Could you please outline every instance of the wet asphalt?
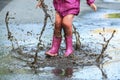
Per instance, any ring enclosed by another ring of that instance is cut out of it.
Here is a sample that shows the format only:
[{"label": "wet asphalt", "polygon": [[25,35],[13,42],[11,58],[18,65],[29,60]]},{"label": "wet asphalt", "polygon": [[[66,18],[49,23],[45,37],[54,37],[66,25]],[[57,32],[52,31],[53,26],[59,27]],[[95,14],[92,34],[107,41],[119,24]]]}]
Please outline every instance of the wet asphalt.
[{"label": "wet asphalt", "polygon": [[[100,27],[106,26],[113,27],[115,26],[119,27],[119,23],[119,21],[118,20],[114,21],[115,20],[110,21],[106,19],[105,20],[99,19],[96,17],[94,16],[98,16],[100,15],[96,15],[92,13],[93,14],[85,15],[85,17],[81,15],[79,17],[78,18],[80,19],[77,19],[76,24],[77,25],[82,26],[77,28],[79,29],[76,30],[80,30],[79,32],[81,33],[81,37],[82,37],[86,40],[89,40],[85,35],[85,32],[88,32],[90,29],[92,30],[97,29],[96,30]],[[100,70],[97,69],[99,68],[97,68],[93,66],[93,67],[81,69],[76,69],[78,70],[74,71],[73,78],[75,78],[75,80],[80,80],[77,78],[88,79],[86,80],[93,79],[102,80],[102,78]],[[24,36],[25,36],[27,30],[28,32],[33,31],[33,33],[40,33],[39,32],[40,29],[36,27],[39,27],[39,24],[35,25],[31,24],[27,25],[23,24],[24,25],[19,25],[12,27],[11,27],[13,31],[14,34],[16,30],[17,36],[15,33],[15,38],[16,36],[18,40],[22,38],[27,38],[24,40],[29,40],[31,39],[31,42],[35,41],[36,39],[34,41],[35,36],[34,34],[33,34],[32,38],[30,35],[30,38],[28,39],[28,37],[24,37],[23,37],[19,34],[24,34]],[[47,77],[46,78],[45,80],[62,80],[60,79],[56,79],[53,77],[52,78],[49,76],[53,76],[51,73],[51,68],[50,70],[48,69],[45,71],[43,68],[44,73],[42,77],[40,75],[36,76],[37,75],[32,76],[34,75],[28,75],[30,76],[23,74],[21,77],[21,75],[6,76],[6,75],[1,78],[0,79],[2,80],[33,80],[31,79],[42,80],[43,78]],[[108,79],[118,79],[118,80],[120,79],[119,76],[119,70],[118,66],[119,67],[118,63],[113,62],[115,63],[113,64],[105,64],[104,68],[105,68],[107,74],[108,72]],[[97,0],[96,3],[98,7],[99,11],[99,12],[104,13],[108,10],[111,9],[118,9],[119,11],[120,5],[116,4],[108,3],[103,3],[102,0]],[[11,1],[5,0],[1,0],[2,4],[4,4],[5,5],[0,5],[2,7],[0,7],[5,13],[5,10],[7,10],[6,6],[11,8],[12,7],[8,6],[10,2]],[[28,19],[29,14],[27,14],[28,16],[21,18],[19,17],[16,18],[16,21],[20,22],[22,19],[24,23],[29,22],[30,24],[31,18],[30,16]],[[85,4],[81,4],[82,8],[81,6],[81,12],[82,14],[86,12],[90,11],[92,12],[90,8],[89,7],[84,5]],[[29,10],[34,10],[33,6],[30,8],[27,7],[22,10],[21,9],[17,12],[16,10],[16,15],[17,14],[21,15],[22,14],[18,14],[23,12],[21,11],[28,10],[25,12],[29,12]],[[15,8],[11,9],[14,11],[19,7],[17,6],[16,5],[16,9]],[[19,1],[19,0],[17,1],[22,3],[23,0]],[[2,62],[3,62],[7,59],[4,58]],[[46,74],[49,75],[47,74],[51,75],[46,77]],[[25,16],[24,12],[22,15],[23,15],[24,17]],[[85,19],[81,19],[81,16],[84,18]],[[30,42],[30,41],[26,41],[25,43]],[[35,18],[32,20],[34,20],[39,18]],[[14,27],[17,27],[17,29],[14,29]],[[86,76],[86,70],[88,74]],[[82,20],[80,24],[79,21],[81,20]],[[115,24],[112,26],[110,25],[113,24],[113,23]],[[24,31],[20,30],[23,28]],[[18,18],[20,18],[21,19],[19,21]],[[37,29],[37,30],[34,28],[35,26]],[[109,67],[108,67],[109,65],[113,65]],[[93,74],[92,74],[89,72],[93,72]],[[15,0],[13,0],[14,3],[14,1],[18,2]],[[31,15],[34,12],[32,11]],[[47,38],[51,38],[49,37],[44,37]],[[21,73],[23,72],[21,69]],[[92,22],[90,20],[91,18]],[[118,25],[114,25],[116,24],[118,24]],[[85,26],[86,28],[86,29],[84,28]],[[119,55],[117,54],[116,54],[117,56]],[[21,67],[19,66],[18,66],[19,68]],[[23,69],[23,67],[20,68]],[[36,4],[31,4],[34,5]],[[89,10],[87,11],[84,10]],[[32,18],[34,17],[33,15]],[[3,26],[3,28],[2,31],[4,28]],[[93,29],[92,29],[91,28],[93,27]],[[119,35],[118,38],[119,40]],[[91,41],[92,39],[90,38]],[[16,72],[17,74],[17,69]],[[40,16],[39,14],[38,16]],[[94,27],[92,26],[94,25]],[[3,33],[5,33],[4,31]],[[96,35],[95,33],[94,35]],[[5,37],[7,37],[6,35]],[[19,37],[20,35],[21,37]],[[82,36],[84,36],[86,37],[84,37]],[[94,39],[93,41],[95,41]],[[7,56],[6,58],[8,58]],[[68,78],[67,80],[69,80]],[[25,0],[26,1],[28,0]],[[112,6],[113,5],[115,6]],[[102,9],[103,8],[105,9]],[[87,35],[89,34],[86,34]],[[12,62],[12,59],[11,60]],[[19,72],[20,74],[20,71]],[[80,72],[77,72],[78,71]],[[14,77],[15,76],[17,77]],[[22,79],[21,78],[22,76]]]},{"label": "wet asphalt", "polygon": [[0,11],[8,4],[13,0],[0,0]]}]

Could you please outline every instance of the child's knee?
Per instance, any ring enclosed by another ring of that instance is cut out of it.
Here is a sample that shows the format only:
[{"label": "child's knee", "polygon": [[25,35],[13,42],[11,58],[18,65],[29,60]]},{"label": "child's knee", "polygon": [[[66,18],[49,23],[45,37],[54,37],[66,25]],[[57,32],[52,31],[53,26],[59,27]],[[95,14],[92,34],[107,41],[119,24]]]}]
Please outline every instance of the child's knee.
[{"label": "child's knee", "polygon": [[59,21],[55,21],[55,27],[61,27],[61,24],[63,24]]},{"label": "child's knee", "polygon": [[72,25],[73,24],[68,21],[64,21],[63,20],[62,25],[64,28],[68,28],[72,26]]}]

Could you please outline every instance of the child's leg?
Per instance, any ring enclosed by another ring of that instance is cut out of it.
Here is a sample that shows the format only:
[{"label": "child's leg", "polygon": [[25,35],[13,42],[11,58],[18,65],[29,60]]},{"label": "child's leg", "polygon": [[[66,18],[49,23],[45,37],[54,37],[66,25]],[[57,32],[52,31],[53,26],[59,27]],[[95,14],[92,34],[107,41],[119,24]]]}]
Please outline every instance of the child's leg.
[{"label": "child's leg", "polygon": [[61,37],[62,24],[62,18],[58,12],[56,12],[55,17],[55,25],[54,32],[54,36],[59,37]]},{"label": "child's leg", "polygon": [[74,16],[73,14],[68,14],[70,15],[65,16],[63,19],[62,23],[64,30],[65,35],[68,36],[72,36],[72,24]]},{"label": "child's leg", "polygon": [[62,25],[64,26],[65,40],[66,46],[65,57],[66,57],[73,53],[73,49],[72,45],[73,47],[72,42],[72,24],[74,16],[75,15],[70,14],[68,15],[63,18]]},{"label": "child's leg", "polygon": [[53,56],[57,56],[58,52],[61,42],[62,38],[61,33],[62,28],[61,24],[62,20],[62,18],[56,11],[55,21],[55,25],[53,37],[52,46],[50,50],[46,52],[46,55]]}]

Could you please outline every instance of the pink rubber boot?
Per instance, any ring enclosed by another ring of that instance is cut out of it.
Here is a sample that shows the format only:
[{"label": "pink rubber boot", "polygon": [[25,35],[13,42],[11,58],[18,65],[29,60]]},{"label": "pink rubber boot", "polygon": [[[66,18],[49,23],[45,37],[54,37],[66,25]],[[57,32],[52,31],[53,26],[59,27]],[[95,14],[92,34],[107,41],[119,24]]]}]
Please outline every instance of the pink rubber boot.
[{"label": "pink rubber boot", "polygon": [[64,56],[67,57],[73,53],[72,40],[72,36],[66,36],[65,39],[66,46],[66,50]]},{"label": "pink rubber boot", "polygon": [[55,56],[59,55],[58,54],[59,48],[61,43],[62,37],[57,37],[53,36],[52,46],[50,50],[48,50],[45,54],[52,57]]}]

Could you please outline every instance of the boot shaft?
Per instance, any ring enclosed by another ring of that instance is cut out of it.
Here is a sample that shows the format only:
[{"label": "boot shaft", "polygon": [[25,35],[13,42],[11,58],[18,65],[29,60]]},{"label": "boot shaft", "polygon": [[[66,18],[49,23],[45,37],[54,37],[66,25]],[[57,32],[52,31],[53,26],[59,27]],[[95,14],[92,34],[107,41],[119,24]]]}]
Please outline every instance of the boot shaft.
[{"label": "boot shaft", "polygon": [[64,56],[67,57],[71,54],[73,53],[73,47],[72,40],[72,36],[65,36],[66,49],[65,54]]},{"label": "boot shaft", "polygon": [[52,48],[51,46],[50,50],[47,51],[46,54],[52,56],[57,55],[59,50],[62,38],[63,37],[59,37],[53,36],[52,44]]},{"label": "boot shaft", "polygon": [[62,38],[63,37],[59,37],[53,36],[52,47],[56,48],[60,47],[61,42]]},{"label": "boot shaft", "polygon": [[65,36],[66,49],[71,48],[72,48],[73,44],[72,43],[72,36]]}]

